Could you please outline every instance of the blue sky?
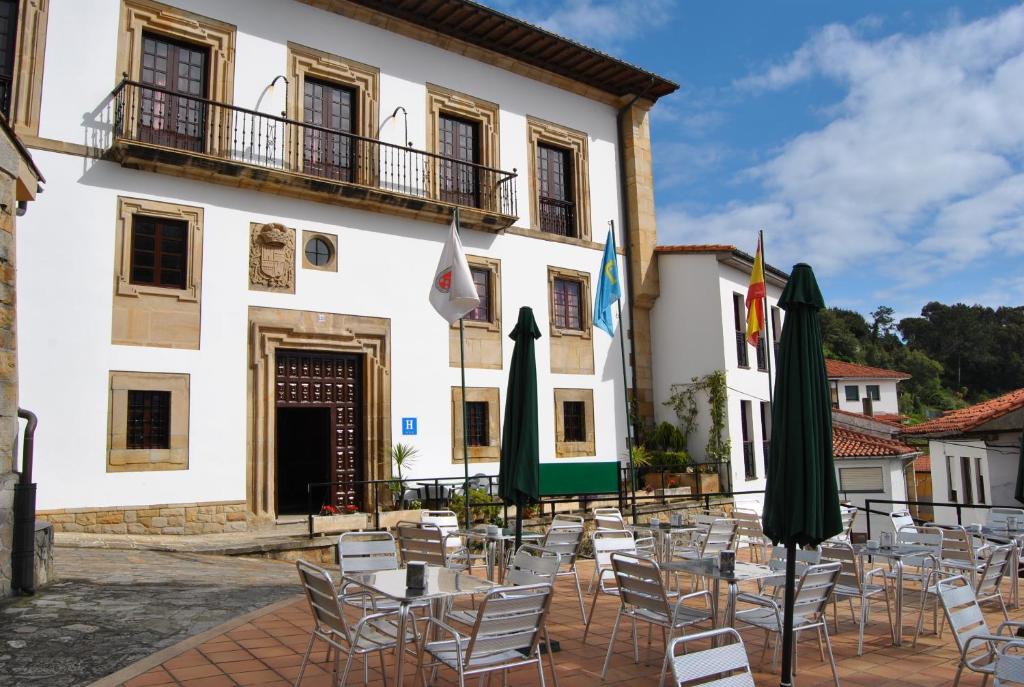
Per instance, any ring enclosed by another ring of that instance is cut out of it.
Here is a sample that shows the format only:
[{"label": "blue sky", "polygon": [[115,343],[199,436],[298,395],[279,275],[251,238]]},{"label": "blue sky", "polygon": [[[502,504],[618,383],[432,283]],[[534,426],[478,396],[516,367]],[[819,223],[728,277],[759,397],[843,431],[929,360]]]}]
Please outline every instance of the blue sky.
[{"label": "blue sky", "polygon": [[881,303],[895,307],[898,316],[916,315],[928,300],[1005,305],[1024,305],[1024,133],[1024,4],[991,0],[944,2],[940,0],[829,2],[818,0],[627,0],[490,0],[490,5],[596,47],[676,81],[683,88],[658,103],[652,116],[659,243],[731,243],[752,252],[758,229],[765,229],[767,260],[784,269],[801,260],[813,265],[829,304],[869,312]]}]

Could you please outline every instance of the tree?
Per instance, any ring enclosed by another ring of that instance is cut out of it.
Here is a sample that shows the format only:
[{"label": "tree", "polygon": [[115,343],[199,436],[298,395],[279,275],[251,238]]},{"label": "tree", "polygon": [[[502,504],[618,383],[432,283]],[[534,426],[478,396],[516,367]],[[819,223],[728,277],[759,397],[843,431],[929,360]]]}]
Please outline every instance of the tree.
[{"label": "tree", "polygon": [[892,335],[895,323],[894,316],[894,309],[888,306],[880,305],[876,310],[871,313],[873,320],[871,328],[872,337],[877,340]]}]

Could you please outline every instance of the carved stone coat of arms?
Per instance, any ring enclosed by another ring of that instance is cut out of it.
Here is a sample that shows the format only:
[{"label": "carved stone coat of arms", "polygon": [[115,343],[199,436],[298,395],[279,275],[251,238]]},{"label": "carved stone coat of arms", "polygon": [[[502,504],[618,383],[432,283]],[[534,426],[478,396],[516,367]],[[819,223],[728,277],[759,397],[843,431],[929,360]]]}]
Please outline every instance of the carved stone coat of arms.
[{"label": "carved stone coat of arms", "polygon": [[250,236],[249,277],[250,287],[259,290],[294,292],[295,252],[295,231],[276,223],[262,225],[256,224],[251,225]]}]

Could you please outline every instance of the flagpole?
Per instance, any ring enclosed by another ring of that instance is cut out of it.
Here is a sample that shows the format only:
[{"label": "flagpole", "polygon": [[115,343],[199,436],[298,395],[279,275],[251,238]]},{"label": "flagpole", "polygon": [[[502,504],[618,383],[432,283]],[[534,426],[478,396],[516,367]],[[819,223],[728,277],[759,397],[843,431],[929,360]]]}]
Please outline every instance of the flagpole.
[{"label": "flagpole", "polygon": [[[459,322],[460,366],[461,379],[462,419],[462,439],[464,474],[464,522],[467,530],[473,526],[470,520],[470,500],[468,454],[468,437],[467,414],[466,385],[464,339],[464,320],[460,316]],[[456,206],[454,213],[456,232],[460,232],[459,217],[459,210]]]},{"label": "flagpole", "polygon": [[[773,401],[772,353],[774,355],[774,340],[772,336],[771,324],[772,320],[768,296],[767,277],[765,273],[764,277],[765,289],[764,303],[765,313],[766,347],[766,360],[769,385],[768,389],[769,407],[769,412],[772,412]],[[763,229],[759,231],[759,245],[761,252],[762,268],[763,272],[767,272],[764,246]],[[761,438],[765,441],[765,436]]]},{"label": "flagpole", "polygon": [[[628,389],[626,385],[627,373],[625,347],[625,324],[622,319],[621,298],[617,298],[616,303],[619,320],[619,328],[620,348],[623,378],[623,388],[625,407],[627,457],[628,455],[631,495],[631,513],[634,525],[639,524],[638,520],[636,496],[636,477],[632,451],[630,412]],[[609,220],[613,252],[616,262],[618,259],[615,251],[614,220]]]}]

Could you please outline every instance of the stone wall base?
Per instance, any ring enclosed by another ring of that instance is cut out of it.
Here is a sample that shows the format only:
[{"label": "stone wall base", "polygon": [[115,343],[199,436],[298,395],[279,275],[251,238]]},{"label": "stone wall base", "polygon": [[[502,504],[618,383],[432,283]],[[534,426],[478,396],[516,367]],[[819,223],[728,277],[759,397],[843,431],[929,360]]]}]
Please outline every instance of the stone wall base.
[{"label": "stone wall base", "polygon": [[55,532],[76,532],[98,534],[187,535],[242,532],[257,528],[259,524],[255,515],[249,511],[244,501],[166,504],[134,506],[67,509],[38,511],[37,517],[52,524]]}]

